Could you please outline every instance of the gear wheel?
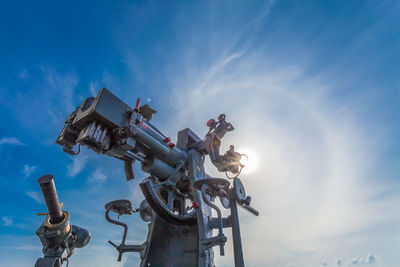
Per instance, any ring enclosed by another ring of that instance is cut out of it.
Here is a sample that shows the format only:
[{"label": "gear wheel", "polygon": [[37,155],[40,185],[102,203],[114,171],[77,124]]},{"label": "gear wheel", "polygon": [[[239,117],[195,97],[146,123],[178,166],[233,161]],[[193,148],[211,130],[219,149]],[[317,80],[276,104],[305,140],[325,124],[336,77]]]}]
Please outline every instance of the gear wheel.
[{"label": "gear wheel", "polygon": [[152,209],[161,217],[168,222],[177,225],[193,225],[197,223],[196,213],[194,208],[186,206],[188,199],[191,203],[193,198],[185,196],[181,193],[177,192],[177,188],[172,188],[166,183],[155,183],[155,179],[148,177],[139,184],[145,198],[148,202]]}]

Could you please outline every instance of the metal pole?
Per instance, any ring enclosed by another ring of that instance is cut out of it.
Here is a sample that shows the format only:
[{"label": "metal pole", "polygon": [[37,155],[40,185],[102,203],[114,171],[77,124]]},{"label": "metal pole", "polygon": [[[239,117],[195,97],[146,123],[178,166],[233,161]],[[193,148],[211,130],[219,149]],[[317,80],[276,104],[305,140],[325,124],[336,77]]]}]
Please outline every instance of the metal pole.
[{"label": "metal pole", "polygon": [[53,175],[44,175],[38,179],[38,182],[42,191],[43,196],[45,200],[46,205],[48,209],[50,218],[50,223],[55,224],[61,222],[64,218],[58,198],[53,178]]},{"label": "metal pole", "polygon": [[234,257],[235,267],[244,267],[244,261],[242,247],[240,230],[238,212],[235,194],[234,194],[233,190],[235,189],[231,188],[230,191],[230,204],[231,216],[232,234],[234,253]]},{"label": "metal pole", "polygon": [[133,152],[128,150],[127,152],[126,150],[126,155],[127,155],[133,159],[139,161],[140,163],[144,163],[146,159],[145,157],[144,159],[144,157]]}]

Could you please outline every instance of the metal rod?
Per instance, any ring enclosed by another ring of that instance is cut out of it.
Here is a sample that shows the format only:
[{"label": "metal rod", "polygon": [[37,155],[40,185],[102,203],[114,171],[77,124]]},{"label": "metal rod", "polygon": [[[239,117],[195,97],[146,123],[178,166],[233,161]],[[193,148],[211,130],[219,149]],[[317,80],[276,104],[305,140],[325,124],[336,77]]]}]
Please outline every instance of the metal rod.
[{"label": "metal rod", "polygon": [[[218,227],[219,233],[219,235],[217,236],[222,237],[223,235],[223,228],[222,215],[220,210],[217,205],[212,202],[209,200],[208,199],[206,195],[206,190],[207,184],[203,184],[202,188],[201,189],[202,199],[203,197],[204,202],[215,210],[216,210],[219,223]],[[222,243],[220,243],[220,255],[223,256],[224,254],[224,244]]]},{"label": "metal rod", "polygon": [[140,162],[141,163],[143,163],[146,159],[142,156],[135,153],[131,151],[126,151],[126,155]]},{"label": "metal rod", "polygon": [[159,141],[149,134],[147,134],[145,130],[137,124],[136,128],[136,132],[135,137],[148,146],[155,150],[159,153],[163,155],[168,156],[170,152],[170,148],[166,144],[161,141]]},{"label": "metal rod", "polygon": [[125,245],[125,242],[128,228],[126,224],[115,220],[111,218],[110,219],[109,213],[111,209],[107,209],[105,215],[106,220],[113,224],[116,224],[122,226],[124,229],[123,235],[121,243],[123,245]]},{"label": "metal rod", "polygon": [[259,216],[259,212],[257,210],[250,206],[240,206],[251,213],[256,216]]},{"label": "metal rod", "polygon": [[41,177],[36,181],[39,183],[46,205],[50,216],[50,223],[55,224],[60,223],[64,218],[58,198],[53,178],[53,175],[45,175]]},{"label": "metal rod", "polygon": [[[232,234],[234,253],[234,257],[235,267],[245,267],[244,262],[242,246],[240,230],[239,222],[238,211],[236,200],[236,197],[231,197],[230,200],[231,220],[232,230]],[[235,189],[230,188],[230,195],[233,196],[235,195],[233,191],[231,191]]]},{"label": "metal rod", "polygon": [[122,226],[124,229],[122,240],[120,245],[118,246],[112,243],[114,242],[109,241],[110,244],[116,247],[117,251],[119,252],[118,261],[121,261],[122,257],[123,250],[121,249],[125,246],[125,242],[127,234],[128,228],[126,224],[112,219],[110,218],[109,213],[111,209],[112,208],[110,208],[106,210],[105,216],[106,220],[113,224],[116,224]]},{"label": "metal rod", "polygon": [[[163,142],[160,135],[160,140],[150,134],[150,129],[144,130],[140,124],[136,125],[134,137],[141,143],[145,146],[149,147],[157,157],[171,166],[175,166],[178,162],[182,161],[186,161],[187,156],[186,152],[182,150],[177,147],[168,147],[168,144]],[[158,135],[155,131],[154,134]]]}]

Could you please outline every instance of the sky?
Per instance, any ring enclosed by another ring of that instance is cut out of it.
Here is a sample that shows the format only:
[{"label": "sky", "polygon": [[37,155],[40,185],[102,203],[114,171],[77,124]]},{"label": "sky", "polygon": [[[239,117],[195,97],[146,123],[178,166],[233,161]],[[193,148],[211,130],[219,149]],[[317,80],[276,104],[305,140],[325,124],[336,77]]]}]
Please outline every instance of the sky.
[{"label": "sky", "polygon": [[[147,176],[135,165],[136,179],[129,182],[125,180],[122,163],[85,149],[76,157],[65,154],[55,142],[67,115],[87,97],[94,96],[100,88],[106,87],[132,106],[138,97],[157,111],[152,123],[176,141],[177,131],[189,127],[201,137],[207,132],[206,121],[224,112],[236,129],[223,139],[223,150],[233,143],[238,151],[250,151],[255,168],[252,172],[245,170],[241,177],[254,207],[260,211],[259,218],[240,210],[240,218],[246,266],[296,267],[331,266],[355,266],[388,267],[400,265],[400,216],[398,212],[400,160],[400,3],[396,1],[276,1],[36,1],[4,1],[0,10],[0,196],[0,266],[32,266],[41,254],[41,245],[35,233],[44,218],[35,215],[46,210],[36,179],[43,175],[53,173],[60,200],[71,215],[70,222],[88,229],[93,236],[87,247],[76,250],[70,261],[70,266],[137,266],[140,258],[135,254],[124,254],[122,263],[117,263],[117,253],[106,241],[120,242],[122,230],[104,220],[104,204],[114,199],[127,198],[137,208],[143,198],[137,184]],[[148,226],[136,215],[121,219],[129,223],[128,241],[133,244],[143,243]],[[226,257],[216,256],[216,266],[233,266],[231,235],[227,229]],[[207,162],[206,171],[214,176],[221,175]]]}]

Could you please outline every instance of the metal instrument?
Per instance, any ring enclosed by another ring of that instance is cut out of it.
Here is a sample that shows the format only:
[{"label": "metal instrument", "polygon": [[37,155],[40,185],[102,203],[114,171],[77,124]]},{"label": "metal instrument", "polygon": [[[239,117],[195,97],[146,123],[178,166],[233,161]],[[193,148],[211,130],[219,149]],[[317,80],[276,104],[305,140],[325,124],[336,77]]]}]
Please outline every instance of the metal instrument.
[{"label": "metal instrument", "polygon": [[[150,221],[147,241],[140,245],[125,245],[127,225],[109,217],[109,211],[121,214],[131,214],[133,210],[129,201],[121,200],[111,202],[106,205],[106,219],[110,222],[124,227],[123,239],[119,246],[111,243],[118,251],[120,260],[123,253],[134,251],[141,253],[141,266],[214,266],[213,246],[220,246],[220,255],[224,255],[224,246],[227,240],[223,232],[223,228],[232,227],[235,251],[235,266],[244,266],[241,246],[239,224],[237,213],[237,204],[256,215],[259,213],[250,206],[250,197],[245,195],[243,186],[238,176],[244,166],[239,162],[243,155],[235,151],[233,146],[223,155],[219,154],[221,141],[226,133],[234,130],[232,124],[226,121],[226,114],[221,114],[217,121],[212,119],[207,122],[209,130],[203,140],[189,129],[179,130],[176,144],[170,137],[166,136],[150,122],[155,111],[147,105],[141,106],[139,98],[133,108],[126,104],[104,87],[98,92],[97,96],[86,99],[76,110],[69,114],[57,141],[67,153],[75,155],[80,153],[73,150],[76,145],[83,145],[96,152],[119,159],[123,161],[127,180],[135,179],[132,163],[139,162],[143,171],[149,175],[139,184],[146,201],[138,210],[145,221]],[[211,177],[205,173],[204,162],[206,154],[210,156],[211,161],[220,172],[225,172],[228,178],[234,179],[231,187],[229,180]],[[224,208],[231,208],[231,217],[222,219],[220,209],[213,203],[216,197],[220,198]],[[218,218],[212,217],[211,209],[217,210]],[[213,228],[218,229],[218,236],[213,236]],[[228,172],[232,173],[234,177],[229,177]]]},{"label": "metal instrument", "polygon": [[36,233],[40,240],[43,246],[43,250],[44,258],[39,258],[36,262],[35,267],[61,267],[64,262],[68,262],[68,258],[73,254],[75,248],[81,248],[87,245],[90,239],[90,234],[86,229],[73,225],[69,225],[69,212],[61,210],[61,206],[59,202],[52,174],[39,177],[38,181],[48,210],[48,213],[43,223],[39,228]]}]

